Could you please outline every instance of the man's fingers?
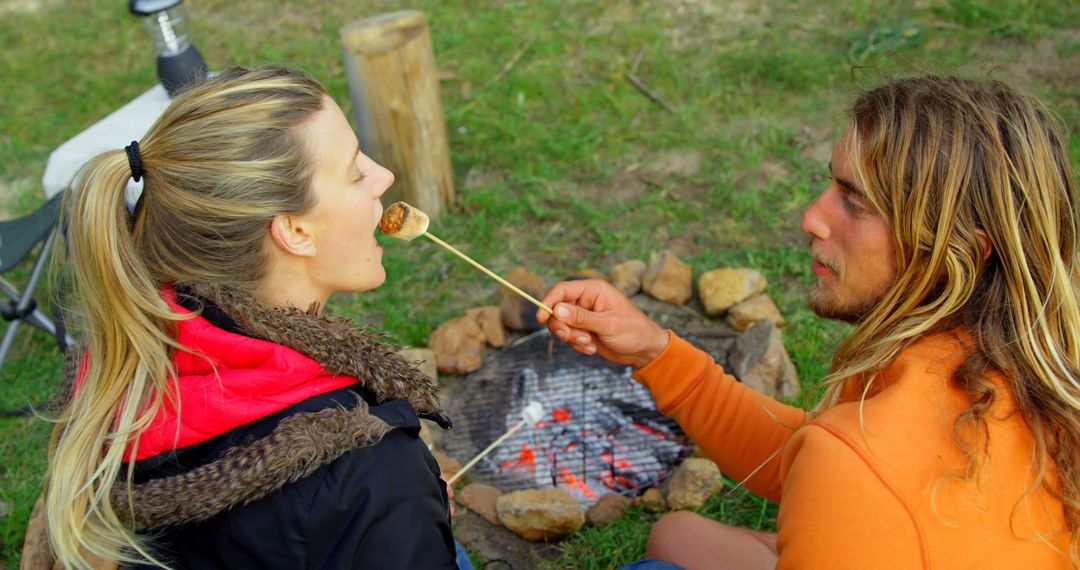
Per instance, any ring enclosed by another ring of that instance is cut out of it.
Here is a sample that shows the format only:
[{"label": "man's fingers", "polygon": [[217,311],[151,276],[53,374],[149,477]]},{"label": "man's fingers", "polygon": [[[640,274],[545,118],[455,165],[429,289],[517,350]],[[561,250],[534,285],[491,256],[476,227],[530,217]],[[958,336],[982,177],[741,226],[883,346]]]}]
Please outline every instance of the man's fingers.
[{"label": "man's fingers", "polygon": [[554,307],[555,317],[572,327],[580,329],[592,330],[595,322],[594,313],[576,305],[564,303],[560,303]]}]

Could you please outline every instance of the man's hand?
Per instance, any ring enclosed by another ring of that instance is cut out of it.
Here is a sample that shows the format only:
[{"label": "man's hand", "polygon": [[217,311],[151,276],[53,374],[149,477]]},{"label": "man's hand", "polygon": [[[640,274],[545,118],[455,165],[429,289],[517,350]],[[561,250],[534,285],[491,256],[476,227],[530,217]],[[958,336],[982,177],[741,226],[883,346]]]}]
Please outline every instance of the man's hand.
[{"label": "man's hand", "polygon": [[554,309],[555,319],[543,310],[537,312],[538,323],[545,324],[556,337],[570,344],[577,351],[586,354],[596,354],[614,363],[631,365],[636,368],[643,366],[662,352],[668,344],[668,333],[643,314],[620,292],[605,281],[593,280],[560,282],[545,295],[543,302]]}]

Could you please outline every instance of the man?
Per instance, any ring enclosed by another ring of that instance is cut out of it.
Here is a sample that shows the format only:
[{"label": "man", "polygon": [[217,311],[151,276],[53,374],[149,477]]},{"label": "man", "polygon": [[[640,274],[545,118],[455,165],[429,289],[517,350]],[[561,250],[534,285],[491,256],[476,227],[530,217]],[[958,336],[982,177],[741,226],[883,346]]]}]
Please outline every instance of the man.
[{"label": "man", "polygon": [[1064,138],[1043,105],[999,83],[925,77],[895,81],[861,95],[850,108],[850,124],[831,155],[831,181],[803,218],[817,281],[809,302],[818,315],[856,324],[854,332],[837,349],[823,400],[810,412],[780,404],[738,383],[705,354],[649,320],[615,289],[600,281],[560,283],[543,298],[557,318],[537,314],[553,333],[582,352],[636,367],[634,378],[650,388],[661,410],[675,419],[725,473],[780,505],[777,534],[741,530],[686,512],[672,513],[654,525],[647,554],[689,568],[1077,568],[1080,510],[1080,319],[1078,315],[1077,192]]}]

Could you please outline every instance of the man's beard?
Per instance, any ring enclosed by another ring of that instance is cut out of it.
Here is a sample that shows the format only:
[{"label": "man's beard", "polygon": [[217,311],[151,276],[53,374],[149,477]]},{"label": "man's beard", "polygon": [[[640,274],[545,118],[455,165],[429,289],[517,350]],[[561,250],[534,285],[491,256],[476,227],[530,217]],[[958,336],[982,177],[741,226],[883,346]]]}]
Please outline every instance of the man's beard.
[{"label": "man's beard", "polygon": [[842,304],[833,299],[828,299],[826,294],[819,283],[811,292],[809,296],[809,304],[812,311],[820,317],[835,320],[852,324],[856,324],[863,320],[880,300],[881,296],[859,300],[846,304]]}]

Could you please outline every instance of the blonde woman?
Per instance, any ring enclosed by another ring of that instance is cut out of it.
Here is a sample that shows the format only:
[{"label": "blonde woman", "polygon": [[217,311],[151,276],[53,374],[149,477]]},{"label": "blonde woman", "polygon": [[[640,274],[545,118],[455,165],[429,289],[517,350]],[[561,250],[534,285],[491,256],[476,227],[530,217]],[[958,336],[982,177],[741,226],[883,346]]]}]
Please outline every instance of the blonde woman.
[{"label": "blonde woman", "polygon": [[[87,569],[97,560],[182,568],[455,568],[446,491],[434,460],[419,437],[419,415],[449,426],[437,403],[436,386],[375,337],[355,329],[350,322],[321,314],[333,292],[373,290],[386,279],[374,233],[382,212],[379,196],[393,183],[394,175],[364,155],[343,113],[318,83],[303,73],[277,66],[228,70],[180,95],[140,141],[94,158],[82,169],[65,209],[79,316],[87,344],[71,365],[72,395],[53,434],[45,502],[48,539],[61,566]],[[129,178],[144,185],[132,211],[124,202]]]},{"label": "blonde woman", "polygon": [[[810,414],[755,393],[719,368],[708,355],[648,320],[610,286],[596,281],[558,284],[545,298],[559,320],[537,315],[554,333],[583,351],[637,367],[635,378],[650,388],[664,412],[674,417],[724,471],[756,493],[779,502],[778,535],[734,528],[685,512],[666,516],[651,530],[647,554],[687,568],[816,568],[843,569],[1016,568],[1062,569],[1080,567],[1080,333],[1077,188],[1068,155],[1068,142],[1043,105],[999,82],[923,77],[896,81],[862,94],[851,107],[849,127],[832,154],[829,183],[803,217],[817,282],[809,302],[818,315],[850,322],[856,327],[836,353],[824,398]],[[668,567],[663,562],[641,561],[633,568]]]}]

